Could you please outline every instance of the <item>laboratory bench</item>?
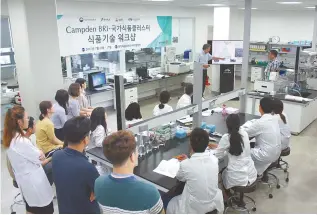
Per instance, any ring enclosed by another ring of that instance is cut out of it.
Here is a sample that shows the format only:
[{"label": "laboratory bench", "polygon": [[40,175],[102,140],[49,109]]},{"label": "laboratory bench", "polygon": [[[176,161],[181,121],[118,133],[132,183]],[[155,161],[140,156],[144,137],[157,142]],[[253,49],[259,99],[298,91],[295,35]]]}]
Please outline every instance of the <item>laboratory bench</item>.
[{"label": "laboratory bench", "polygon": [[[189,137],[179,140],[175,138],[166,142],[165,147],[160,147],[158,150],[146,155],[145,157],[139,159],[138,166],[134,168],[134,173],[139,179],[150,183],[157,187],[161,191],[166,192],[176,185],[177,179],[168,177],[157,173],[153,171],[160,163],[163,160],[168,160],[176,156],[181,154],[185,154],[189,155]],[[216,125],[216,131],[222,134],[227,133],[227,129],[225,120],[226,118],[219,113],[216,113],[211,116],[203,117],[202,121],[211,124]],[[86,151],[86,155],[90,158],[99,162],[103,163],[109,167],[112,168],[111,162],[107,160],[103,154],[102,148],[94,148]],[[260,117],[248,114],[239,113],[240,121],[241,125],[250,120],[259,118]],[[219,172],[227,166],[227,158],[219,159]],[[214,138],[219,141],[221,138]]]},{"label": "laboratory bench", "polygon": [[[279,99],[283,101],[284,107],[284,112],[288,119],[288,123],[290,127],[292,134],[297,135],[301,133],[306,127],[310,125],[313,121],[317,119],[317,90],[307,90],[306,98],[313,100],[309,101],[297,101],[285,99],[286,94],[283,93],[274,95],[274,97]],[[258,109],[260,101],[263,97],[270,95],[266,94],[262,94],[252,91],[247,94],[247,98],[246,113],[261,116]]]},{"label": "laboratory bench", "polygon": [[[181,89],[187,75],[192,74],[192,71],[187,71],[189,72],[179,74],[172,76],[161,78],[154,77],[154,78],[141,81],[137,83],[125,84],[125,102],[126,106],[133,102],[137,102],[160,94],[160,92],[164,90],[171,91]],[[95,107],[111,107],[113,106],[116,110],[115,103],[115,94],[114,89],[104,90],[96,91],[86,90],[86,95],[90,106]]]}]

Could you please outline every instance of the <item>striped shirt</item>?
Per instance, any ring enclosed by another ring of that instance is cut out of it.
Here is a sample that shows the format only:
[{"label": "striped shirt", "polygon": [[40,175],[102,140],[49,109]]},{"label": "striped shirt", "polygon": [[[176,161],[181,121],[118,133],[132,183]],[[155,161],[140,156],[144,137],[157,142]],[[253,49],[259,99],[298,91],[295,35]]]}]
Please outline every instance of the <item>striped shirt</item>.
[{"label": "striped shirt", "polygon": [[115,177],[111,175],[105,175],[99,177],[95,182],[95,193],[96,199],[99,203],[103,213],[108,214],[156,214],[160,213],[163,209],[163,203],[161,199],[160,195],[157,189],[153,186],[147,183],[142,182],[136,179],[134,175],[131,175],[127,177],[119,178]]},{"label": "striped shirt", "polygon": [[266,68],[266,71],[269,72],[276,72],[277,70],[280,66],[280,62],[276,57],[273,61],[269,62],[269,63]]}]

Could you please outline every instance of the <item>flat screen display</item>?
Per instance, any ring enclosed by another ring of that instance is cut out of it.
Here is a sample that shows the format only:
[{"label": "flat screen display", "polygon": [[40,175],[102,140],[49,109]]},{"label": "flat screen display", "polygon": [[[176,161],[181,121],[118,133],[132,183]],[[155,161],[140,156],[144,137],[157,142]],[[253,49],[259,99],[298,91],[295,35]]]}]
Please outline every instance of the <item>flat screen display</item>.
[{"label": "flat screen display", "polygon": [[92,79],[93,88],[103,86],[105,83],[106,85],[106,80],[105,73],[103,73],[99,72],[101,73],[96,73],[91,75]]},{"label": "flat screen display", "polygon": [[223,60],[212,60],[212,64],[242,64],[243,54],[243,41],[237,41],[239,40],[234,41],[226,40],[213,40],[212,43],[212,55],[213,57],[226,58]]}]

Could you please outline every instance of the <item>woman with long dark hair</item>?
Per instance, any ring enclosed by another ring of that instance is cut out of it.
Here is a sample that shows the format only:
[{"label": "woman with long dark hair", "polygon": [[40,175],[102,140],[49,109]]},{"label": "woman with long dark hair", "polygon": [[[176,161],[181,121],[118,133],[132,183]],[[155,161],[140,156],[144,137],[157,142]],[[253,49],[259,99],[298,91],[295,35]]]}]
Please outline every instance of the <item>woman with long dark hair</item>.
[{"label": "woman with long dark hair", "polygon": [[51,157],[55,151],[63,147],[63,142],[58,139],[55,135],[54,129],[54,125],[52,121],[50,119],[52,116],[54,111],[52,103],[49,101],[42,101],[39,106],[40,110],[41,113],[39,117],[39,121],[37,122],[36,137],[37,146],[43,151],[46,157]]},{"label": "woman with long dark hair", "polygon": [[23,107],[19,106],[15,106],[8,110],[5,117],[3,136],[3,145],[8,148],[7,153],[8,158],[13,171],[14,177],[20,189],[24,199],[27,213],[40,214],[53,214],[54,210],[53,205],[53,191],[42,166],[47,164],[51,159],[45,159],[44,154],[37,147],[33,145],[30,139],[26,135],[23,130],[28,128],[29,122],[28,116]]},{"label": "woman with long dark hair", "polygon": [[69,95],[67,91],[63,89],[61,89],[57,91],[55,97],[56,102],[53,106],[54,112],[51,119],[54,125],[54,129],[55,133],[56,136],[59,140],[64,141],[63,127],[65,123],[67,120],[67,116],[68,112],[67,107],[68,105]]},{"label": "woman with long dark hair", "polygon": [[283,102],[279,99],[275,98],[273,101],[273,111],[278,117],[279,124],[281,137],[281,149],[283,150],[289,147],[291,134],[290,128],[288,124],[288,119],[284,112],[283,114],[284,107]]},{"label": "woman with long dark hair", "polygon": [[[101,107],[96,107],[92,112],[91,117],[90,115],[91,125],[91,130],[89,148],[102,147],[103,142],[107,135],[108,130],[107,128],[106,117],[106,113],[105,108]],[[96,169],[97,169],[100,175],[104,175],[105,173],[109,173],[112,171],[107,166],[99,162],[93,161],[91,162],[96,165]]]},{"label": "woman with long dark hair", "polygon": [[136,102],[129,104],[129,105],[125,111],[126,125],[127,127],[131,127],[134,124],[143,120],[142,117],[142,115],[140,109],[140,105],[137,103]]},{"label": "woman with long dark hair", "polygon": [[223,135],[219,143],[219,145],[216,151],[216,156],[220,158],[225,156],[227,153],[229,159],[227,168],[223,171],[222,176],[224,188],[228,190],[233,187],[238,186],[246,186],[255,182],[257,176],[257,172],[255,168],[254,163],[251,157],[250,143],[248,134],[244,130],[240,128],[240,120],[238,114],[230,114],[226,120],[226,124],[228,129],[228,133]]},{"label": "woman with long dark hair", "polygon": [[90,118],[91,122],[91,126],[90,145],[92,147],[102,147],[102,143],[105,138],[107,133],[107,129],[106,116],[105,108],[101,107],[98,107],[93,110]]}]

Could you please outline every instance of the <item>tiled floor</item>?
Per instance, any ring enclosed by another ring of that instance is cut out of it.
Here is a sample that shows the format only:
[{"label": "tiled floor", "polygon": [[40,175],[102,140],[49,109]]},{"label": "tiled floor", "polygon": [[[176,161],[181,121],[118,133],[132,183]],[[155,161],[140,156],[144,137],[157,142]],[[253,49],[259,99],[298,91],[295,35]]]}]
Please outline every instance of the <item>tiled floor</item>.
[{"label": "tiled floor", "polygon": [[[281,179],[281,187],[278,191],[275,187],[272,195],[274,195],[273,199],[269,199],[266,192],[266,187],[262,186],[249,196],[251,196],[255,198],[257,205],[257,213],[317,213],[317,121],[315,121],[298,136],[292,136],[291,141],[291,155],[286,158],[290,165],[290,179],[289,184],[285,182],[283,172],[277,172],[277,176]],[[6,166],[5,153],[2,146],[1,151],[1,213],[10,213],[10,206],[13,201],[13,197],[18,193],[17,189],[13,188],[12,181],[8,173]],[[154,106],[158,103],[156,97],[140,103],[144,120],[145,119],[151,117]],[[116,116],[114,111],[108,111],[108,122],[109,126],[112,130],[116,130]],[[179,96],[181,95],[181,92],[173,92],[170,104],[175,107]],[[24,206],[15,207],[16,213],[25,213]],[[238,107],[239,103],[235,101],[227,102],[228,106]],[[54,201],[56,210],[58,213],[56,201]],[[209,97],[211,95],[207,92],[205,97]]]}]

